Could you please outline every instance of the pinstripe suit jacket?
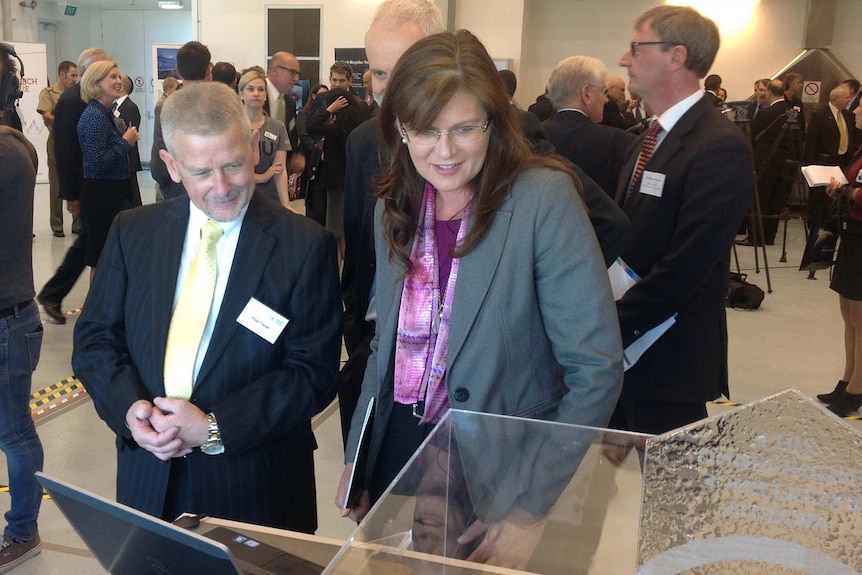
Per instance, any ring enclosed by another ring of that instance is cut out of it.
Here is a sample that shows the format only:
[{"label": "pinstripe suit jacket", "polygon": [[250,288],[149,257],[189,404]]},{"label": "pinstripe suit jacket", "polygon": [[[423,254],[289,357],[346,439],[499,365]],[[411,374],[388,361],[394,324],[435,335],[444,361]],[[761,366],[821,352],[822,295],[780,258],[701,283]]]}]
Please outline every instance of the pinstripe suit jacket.
[{"label": "pinstripe suit jacket", "polygon": [[[216,414],[225,448],[224,455],[208,456],[197,450],[166,465],[135,443],[125,425],[125,414],[134,401],[164,396],[163,365],[176,281],[189,214],[188,196],[124,212],[115,219],[83,311],[75,329],[73,368],[92,397],[98,413],[117,435],[118,461],[117,500],[153,515],[161,516],[169,487],[189,489],[196,512],[232,519],[307,531],[316,529],[312,452],[316,446],[309,420],[332,400],[336,389],[341,327],[341,306],[333,237],[314,223],[282,209],[255,192],[243,222],[231,272],[215,328],[190,401],[204,411]],[[252,296],[290,320],[288,325],[272,345],[235,321]]]}]

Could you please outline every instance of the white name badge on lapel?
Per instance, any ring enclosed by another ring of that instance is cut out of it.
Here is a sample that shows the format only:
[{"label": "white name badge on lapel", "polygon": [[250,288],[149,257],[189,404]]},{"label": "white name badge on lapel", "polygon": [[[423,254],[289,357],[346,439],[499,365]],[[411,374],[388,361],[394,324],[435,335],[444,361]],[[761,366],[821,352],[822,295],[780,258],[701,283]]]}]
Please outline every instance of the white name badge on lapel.
[{"label": "white name badge on lapel", "polygon": [[645,170],[643,174],[639,192],[656,197],[662,197],[666,175],[657,172],[647,171]]},{"label": "white name badge on lapel", "polygon": [[273,345],[289,322],[289,320],[254,298],[251,298],[237,319],[238,323]]},{"label": "white name badge on lapel", "polygon": [[277,135],[272,133],[273,132],[265,131],[264,134],[265,137],[273,141],[277,141],[278,137]]}]

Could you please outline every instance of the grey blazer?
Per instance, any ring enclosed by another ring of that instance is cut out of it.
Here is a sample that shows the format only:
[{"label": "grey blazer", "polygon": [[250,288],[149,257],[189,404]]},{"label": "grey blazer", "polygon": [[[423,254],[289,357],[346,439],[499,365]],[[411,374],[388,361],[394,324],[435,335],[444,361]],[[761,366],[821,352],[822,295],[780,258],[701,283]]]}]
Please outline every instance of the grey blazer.
[{"label": "grey blazer", "polygon": [[[452,311],[446,383],[451,408],[543,419],[594,426],[606,426],[622,386],[621,342],[616,312],[601,252],[584,206],[567,174],[544,169],[527,171],[518,178],[483,241],[461,259]],[[403,265],[389,260],[387,243],[380,229],[382,205],[378,200],[375,218],[377,328],[346,450],[346,459],[352,462],[367,402],[375,396],[377,404],[368,469],[372,469],[383,439],[394,400],[392,380],[386,377],[393,354],[403,282]]]}]

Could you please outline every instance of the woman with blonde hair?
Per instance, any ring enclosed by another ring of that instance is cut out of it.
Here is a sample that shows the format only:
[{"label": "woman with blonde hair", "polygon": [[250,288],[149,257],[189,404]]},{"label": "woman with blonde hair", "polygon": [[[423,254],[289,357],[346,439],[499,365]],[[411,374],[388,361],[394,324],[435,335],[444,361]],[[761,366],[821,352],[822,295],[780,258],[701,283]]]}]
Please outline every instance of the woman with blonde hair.
[{"label": "woman with blonde hair", "polygon": [[134,126],[128,126],[112,113],[115,100],[125,94],[122,78],[116,63],[108,60],[93,63],[88,67],[81,80],[81,98],[87,105],[77,125],[77,132],[83,155],[84,182],[80,198],[80,214],[87,238],[86,263],[94,270],[106,240],[113,218],[125,207],[130,194],[130,175],[128,157],[139,137],[137,130]]},{"label": "woman with blonde hair", "polygon": [[252,128],[258,130],[260,136],[259,140],[260,160],[255,169],[256,190],[285,207],[290,208],[290,200],[288,186],[287,154],[292,149],[285,124],[279,120],[268,116],[264,113],[267,96],[266,77],[262,70],[253,68],[243,73],[239,81],[238,89]]}]

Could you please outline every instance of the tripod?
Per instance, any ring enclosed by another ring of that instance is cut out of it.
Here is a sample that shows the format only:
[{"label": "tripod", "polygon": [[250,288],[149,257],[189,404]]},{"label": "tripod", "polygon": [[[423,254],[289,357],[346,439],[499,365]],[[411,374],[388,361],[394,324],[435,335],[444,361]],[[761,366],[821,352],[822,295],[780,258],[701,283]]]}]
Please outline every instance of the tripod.
[{"label": "tripod", "polygon": [[[785,121],[767,157],[763,163],[764,168],[771,161],[778,150],[782,150],[784,157],[781,167],[781,173],[780,178],[782,189],[788,192],[782,194],[782,202],[781,214],[768,214],[766,218],[774,218],[783,222],[782,239],[782,253],[778,261],[784,264],[787,260],[787,230],[790,213],[788,205],[791,196],[790,192],[795,184],[801,184],[802,180],[800,169],[802,158],[802,149],[801,134],[797,118],[798,113],[790,109],[785,116]],[[766,131],[759,133],[758,138],[762,136]]]},{"label": "tripod", "polygon": [[[786,245],[788,212],[787,205],[789,186],[801,160],[801,145],[796,112],[791,110],[774,117],[769,124],[757,131],[753,138],[754,151],[757,162],[757,192],[752,210],[749,214],[749,237],[755,248],[756,271],[759,272],[759,255],[763,256],[769,293],[772,293],[766,245],[773,243],[780,220],[785,220],[781,261],[786,261]],[[767,120],[768,116],[762,116],[762,120]],[[764,110],[764,114],[773,114]]]}]

